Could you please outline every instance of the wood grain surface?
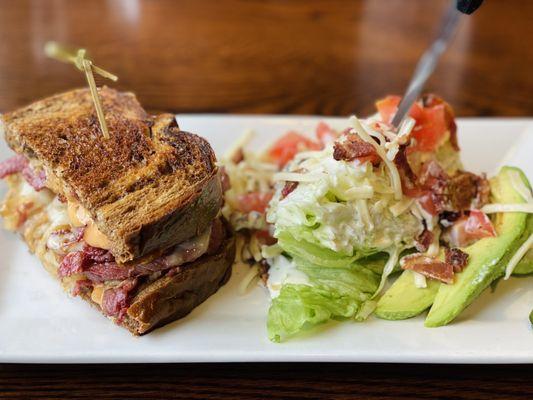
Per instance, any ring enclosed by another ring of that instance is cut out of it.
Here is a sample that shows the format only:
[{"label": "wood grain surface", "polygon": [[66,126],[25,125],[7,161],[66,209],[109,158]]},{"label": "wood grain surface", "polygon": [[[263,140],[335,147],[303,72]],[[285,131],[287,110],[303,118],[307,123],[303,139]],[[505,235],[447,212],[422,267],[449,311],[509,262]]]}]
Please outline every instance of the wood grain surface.
[{"label": "wood grain surface", "polygon": [[[90,0],[0,0],[0,111],[12,109],[38,98],[84,84],[82,75],[71,67],[46,58],[42,51],[45,41],[52,40],[88,48],[96,62],[121,77],[116,87],[136,92],[145,106],[151,109],[181,112],[278,113],[339,115],[372,113],[374,99],[389,93],[400,93],[404,90],[418,58],[432,39],[441,13],[448,3],[444,0],[182,0]],[[533,0],[487,0],[473,16],[464,18],[453,44],[439,65],[427,88],[448,100],[461,116],[523,116],[533,114],[532,31]]]},{"label": "wood grain surface", "polygon": [[149,365],[33,366],[10,365],[0,366],[0,399],[15,398],[25,399],[46,398],[115,399],[132,398],[229,399],[449,399],[488,399],[492,400],[533,399],[532,366],[462,366],[440,365],[421,366],[396,364],[329,364],[325,365],[297,364],[186,364],[182,365]]},{"label": "wood grain surface", "polygon": [[[116,87],[136,92],[147,109],[180,112],[270,113],[342,115],[353,113],[366,114],[372,112],[374,99],[389,93],[402,93],[417,60],[430,41],[446,0],[274,0],[270,1],[248,0],[91,0],[0,0],[0,111],[10,110],[38,98],[85,84],[81,75],[70,67],[45,58],[41,49],[48,39],[88,48],[96,63],[120,76]],[[376,399],[413,398],[438,399],[490,399],[533,398],[533,366],[468,366],[349,364],[201,364],[193,365],[124,365],[86,366],[0,365],[0,398],[175,398],[198,399],[213,398]],[[533,112],[533,35],[532,26],[533,0],[486,0],[480,11],[464,20],[453,44],[428,84],[428,88],[447,99],[461,116],[531,116]]]}]

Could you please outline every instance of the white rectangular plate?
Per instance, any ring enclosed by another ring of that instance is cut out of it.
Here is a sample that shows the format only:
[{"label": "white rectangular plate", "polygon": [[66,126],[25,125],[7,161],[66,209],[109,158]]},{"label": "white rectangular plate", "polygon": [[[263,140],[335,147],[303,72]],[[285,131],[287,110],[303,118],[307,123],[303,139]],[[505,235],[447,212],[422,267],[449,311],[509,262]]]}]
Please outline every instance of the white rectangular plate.
[{"label": "white rectangular plate", "polygon": [[[533,287],[531,278],[516,278],[500,283],[493,294],[488,290],[452,324],[446,327],[429,329],[423,327],[423,317],[393,322],[371,318],[363,323],[331,323],[298,338],[279,344],[270,343],[266,335],[265,321],[269,303],[267,292],[259,286],[245,296],[238,296],[236,287],[244,271],[235,271],[229,283],[187,317],[140,338],[113,324],[80,299],[67,296],[57,283],[28,251],[24,243],[14,235],[2,230],[0,236],[0,362],[92,363],[97,362],[189,362],[302,361],[407,362],[448,363],[533,363],[533,333],[528,322],[528,315],[533,307]],[[533,180],[533,119],[459,119],[459,137],[466,169],[493,174],[505,159],[508,164],[520,166]],[[247,129],[253,129],[257,134],[251,146],[261,148],[289,129],[312,133],[318,121],[323,120],[340,129],[347,126],[347,118],[265,116],[179,115],[178,121],[182,129],[200,134],[210,141],[219,156]],[[10,154],[3,142],[0,146],[0,159],[6,159]],[[6,191],[3,184],[0,195]]]}]

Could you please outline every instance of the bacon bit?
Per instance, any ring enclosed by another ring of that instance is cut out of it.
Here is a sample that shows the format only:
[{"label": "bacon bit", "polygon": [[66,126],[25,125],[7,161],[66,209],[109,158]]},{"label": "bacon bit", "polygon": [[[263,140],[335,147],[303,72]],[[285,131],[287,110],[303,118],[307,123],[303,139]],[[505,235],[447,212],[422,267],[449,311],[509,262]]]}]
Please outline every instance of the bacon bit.
[{"label": "bacon bit", "polygon": [[83,293],[86,293],[93,288],[93,284],[90,280],[86,279],[82,279],[76,281],[73,289],[71,294],[74,296],[77,296]]},{"label": "bacon bit", "polygon": [[419,196],[423,193],[417,186],[417,178],[411,167],[408,162],[406,152],[406,145],[399,146],[399,150],[394,160],[394,162],[399,172],[402,185],[402,190],[405,195],[412,198],[415,198]]},{"label": "bacon bit", "polygon": [[380,158],[371,144],[364,141],[356,135],[351,133],[348,130],[343,132],[342,136],[345,140],[341,141],[336,141],[334,145],[334,151],[333,156],[335,160],[354,161],[357,159],[365,158],[369,157],[364,161],[370,161],[373,165],[379,164]]},{"label": "bacon bit", "polygon": [[117,317],[120,323],[127,311],[131,298],[131,292],[134,290],[138,283],[138,279],[130,279],[125,281],[115,288],[111,288],[104,291],[102,299],[102,311],[108,316]]},{"label": "bacon bit", "polygon": [[452,265],[441,261],[433,257],[431,257],[418,253],[406,256],[401,261],[401,267],[405,270],[412,270],[421,274],[429,278],[435,279],[448,284],[453,283],[454,269]]},{"label": "bacon bit", "polygon": [[259,264],[259,275],[264,284],[265,284],[266,286],[269,275],[268,273],[270,266],[266,260],[264,258]]},{"label": "bacon bit", "polygon": [[22,172],[23,169],[28,166],[28,160],[24,156],[20,155],[16,155],[0,163],[0,180],[8,176],[13,174]]},{"label": "bacon bit", "polygon": [[434,237],[433,233],[430,231],[426,229],[424,229],[424,230],[419,236],[416,240],[415,246],[418,251],[420,252],[424,252],[428,250],[433,241]]},{"label": "bacon bit", "polygon": [[478,210],[471,210],[468,214],[468,216],[464,216],[459,219],[447,230],[443,236],[451,247],[465,247],[480,239],[487,237],[496,237],[496,232],[492,223],[486,214]]},{"label": "bacon bit", "polygon": [[[470,209],[473,201],[479,198],[477,202],[488,201],[488,193],[479,193],[480,188],[484,188],[483,182],[487,180],[472,173],[461,171],[449,179],[447,190],[450,205],[452,209],[461,211]],[[490,186],[488,190],[490,194]]]},{"label": "bacon bit", "polygon": [[453,266],[453,271],[456,273],[461,272],[467,264],[468,262],[469,255],[457,248],[445,248],[445,262]]},{"label": "bacon bit", "polygon": [[269,231],[267,230],[258,230],[253,233],[257,238],[260,243],[269,246],[274,244],[277,243],[277,239],[271,236]]},{"label": "bacon bit", "polygon": [[297,182],[286,182],[286,183],[281,192],[281,199],[283,199],[286,197],[296,189],[299,183]]},{"label": "bacon bit", "polygon": [[423,164],[418,178],[413,180],[409,166],[404,154],[402,153],[398,159],[397,165],[401,165],[400,173],[402,178],[403,193],[410,197],[418,198],[420,205],[428,212],[433,215],[438,215],[445,211],[458,212],[467,211],[475,204],[483,204],[488,201],[490,190],[488,182],[484,176],[478,176],[469,172],[460,171],[451,177],[443,170],[437,162],[433,160]]}]

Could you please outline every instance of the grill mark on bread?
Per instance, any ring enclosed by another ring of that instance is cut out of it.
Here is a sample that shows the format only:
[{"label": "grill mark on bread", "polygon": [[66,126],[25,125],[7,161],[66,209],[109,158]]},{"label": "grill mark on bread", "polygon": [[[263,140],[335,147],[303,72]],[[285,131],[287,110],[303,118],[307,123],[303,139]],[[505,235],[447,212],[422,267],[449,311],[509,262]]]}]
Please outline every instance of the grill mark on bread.
[{"label": "grill mark on bread", "polygon": [[[172,114],[151,116],[146,113],[133,94],[120,92],[104,87],[100,92],[110,136],[106,141],[103,137],[88,89],[80,89],[53,96],[2,116],[8,143],[15,151],[42,162],[47,174],[57,179],[60,193],[76,198],[92,216],[99,230],[109,237],[113,246],[111,252],[122,263],[144,255],[158,246],[170,246],[186,239],[188,234],[205,228],[207,218],[213,219],[220,208],[221,192],[213,150],[203,138],[180,130]],[[190,227],[172,235],[161,231],[182,220],[183,216],[188,216]]]}]

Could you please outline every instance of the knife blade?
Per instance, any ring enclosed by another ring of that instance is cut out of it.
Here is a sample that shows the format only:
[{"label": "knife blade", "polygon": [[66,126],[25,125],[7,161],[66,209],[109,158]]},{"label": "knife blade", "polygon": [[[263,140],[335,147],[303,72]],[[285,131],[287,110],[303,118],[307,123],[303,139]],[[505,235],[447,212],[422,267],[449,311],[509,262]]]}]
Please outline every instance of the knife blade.
[{"label": "knife blade", "polygon": [[436,40],[432,44],[421,57],[416,67],[412,78],[394,116],[391,124],[396,129],[398,129],[411,107],[419,96],[427,80],[434,70],[440,57],[447,47],[453,37],[460,19],[462,13],[469,14],[473,13],[481,4],[483,0],[454,0],[447,10],[442,20]]}]

